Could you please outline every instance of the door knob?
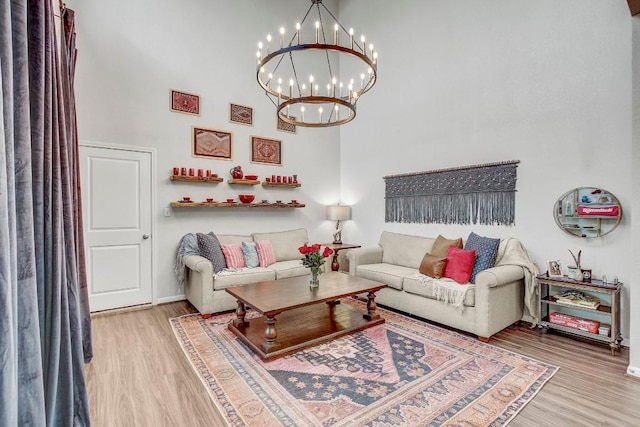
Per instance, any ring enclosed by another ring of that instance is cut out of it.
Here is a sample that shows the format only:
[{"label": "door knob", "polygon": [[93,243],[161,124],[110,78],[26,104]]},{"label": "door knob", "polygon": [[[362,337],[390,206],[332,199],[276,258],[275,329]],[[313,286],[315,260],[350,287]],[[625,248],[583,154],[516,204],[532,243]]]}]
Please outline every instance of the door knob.
[{"label": "door knob", "polygon": [[142,237],[144,238],[142,239],[146,239],[145,240],[149,238],[150,236],[146,234],[145,233]]}]

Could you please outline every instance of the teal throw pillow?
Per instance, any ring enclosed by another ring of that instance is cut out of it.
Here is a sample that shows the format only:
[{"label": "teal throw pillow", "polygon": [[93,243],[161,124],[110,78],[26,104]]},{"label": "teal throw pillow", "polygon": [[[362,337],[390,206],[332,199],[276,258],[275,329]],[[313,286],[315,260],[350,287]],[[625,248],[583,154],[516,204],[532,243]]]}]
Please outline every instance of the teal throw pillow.
[{"label": "teal throw pillow", "polygon": [[246,267],[251,268],[258,267],[259,263],[258,252],[257,254],[256,245],[254,242],[242,242],[242,250],[245,260]]}]

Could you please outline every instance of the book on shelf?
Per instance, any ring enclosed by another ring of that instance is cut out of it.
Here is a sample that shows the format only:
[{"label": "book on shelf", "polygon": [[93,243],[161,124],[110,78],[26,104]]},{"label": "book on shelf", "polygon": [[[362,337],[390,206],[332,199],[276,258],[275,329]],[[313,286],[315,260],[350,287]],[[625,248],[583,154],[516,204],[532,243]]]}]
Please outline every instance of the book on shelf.
[{"label": "book on shelf", "polygon": [[567,291],[562,294],[555,296],[557,303],[564,304],[573,306],[590,308],[595,309],[599,307],[600,303],[600,299],[594,296],[575,291]]}]

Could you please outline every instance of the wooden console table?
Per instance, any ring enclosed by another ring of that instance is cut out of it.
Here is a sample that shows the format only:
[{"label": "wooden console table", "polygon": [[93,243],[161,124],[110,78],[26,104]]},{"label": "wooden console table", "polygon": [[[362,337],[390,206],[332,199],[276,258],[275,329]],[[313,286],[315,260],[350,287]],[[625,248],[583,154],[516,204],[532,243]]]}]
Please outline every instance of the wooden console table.
[{"label": "wooden console table", "polygon": [[[604,283],[600,280],[593,280],[589,283],[577,281],[566,277],[548,277],[545,273],[537,276],[540,287],[539,291],[540,323],[540,333],[543,329],[552,329],[609,344],[613,356],[619,350],[622,339],[620,328],[620,295],[623,283]],[[609,322],[610,330],[608,335],[593,333],[556,324],[550,322],[549,316],[552,311],[578,316],[585,319]],[[597,308],[561,303],[555,296],[566,290],[576,290],[599,298],[602,302]]]}]

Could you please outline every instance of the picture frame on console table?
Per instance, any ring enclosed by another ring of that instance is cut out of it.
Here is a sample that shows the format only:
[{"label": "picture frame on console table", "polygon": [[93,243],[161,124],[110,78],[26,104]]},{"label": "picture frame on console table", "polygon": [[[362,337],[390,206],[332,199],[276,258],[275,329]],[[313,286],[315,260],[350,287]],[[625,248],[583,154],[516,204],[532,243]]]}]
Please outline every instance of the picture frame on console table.
[{"label": "picture frame on console table", "polygon": [[170,91],[171,105],[171,111],[200,116],[200,97],[197,95],[179,91],[171,89]]},{"label": "picture frame on console table", "polygon": [[548,277],[563,277],[562,268],[561,263],[557,260],[547,260],[547,269]]},{"label": "picture frame on console table", "polygon": [[251,162],[253,163],[273,165],[282,166],[282,141],[274,139],[257,136],[251,136]]},{"label": "picture frame on console table", "polygon": [[232,133],[226,131],[192,126],[192,152],[193,157],[198,157],[214,159],[232,160]]}]

